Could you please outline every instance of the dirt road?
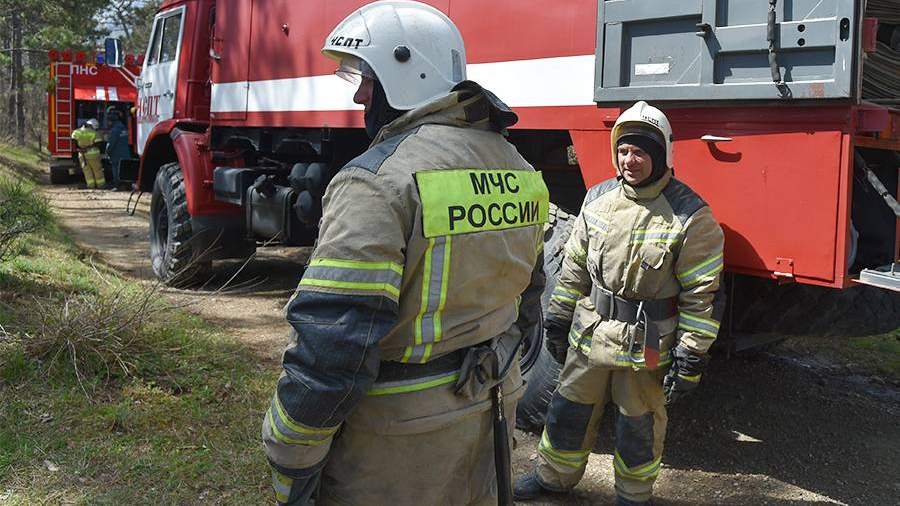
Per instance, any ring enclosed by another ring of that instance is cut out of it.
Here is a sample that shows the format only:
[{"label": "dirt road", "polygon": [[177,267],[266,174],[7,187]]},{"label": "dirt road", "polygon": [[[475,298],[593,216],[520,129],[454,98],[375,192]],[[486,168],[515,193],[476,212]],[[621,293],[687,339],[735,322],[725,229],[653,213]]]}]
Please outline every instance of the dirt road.
[{"label": "dirt road", "polygon": [[[655,505],[724,504],[819,504],[892,505],[900,503],[900,422],[900,393],[896,387],[856,381],[833,370],[810,367],[776,354],[752,358],[716,357],[698,395],[671,409],[664,468],[656,487]],[[214,277],[201,291],[170,291],[172,298],[195,302],[189,309],[238,337],[275,368],[289,331],[280,311],[300,277],[307,249],[262,249],[224,292],[215,292],[243,263],[235,261],[217,263]],[[152,277],[148,261],[147,194],[134,217],[124,213],[128,193],[85,190],[58,186],[45,189],[62,222],[80,246],[96,252],[98,257],[127,275],[144,280]],[[531,504],[609,504],[613,501],[610,421],[606,423],[584,479],[573,494]],[[517,431],[517,448],[514,454],[514,471],[520,473],[533,466],[537,437]]]}]

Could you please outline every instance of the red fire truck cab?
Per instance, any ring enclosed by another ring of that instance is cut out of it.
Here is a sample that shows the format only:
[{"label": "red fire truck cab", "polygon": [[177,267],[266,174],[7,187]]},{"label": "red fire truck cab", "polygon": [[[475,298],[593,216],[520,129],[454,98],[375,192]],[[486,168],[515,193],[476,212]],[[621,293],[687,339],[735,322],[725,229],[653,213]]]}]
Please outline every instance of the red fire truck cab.
[{"label": "red fire truck cab", "polygon": [[[861,84],[867,51],[874,47],[873,21],[865,19],[864,2],[848,0],[778,2],[771,17],[766,2],[666,2],[665,8],[650,0],[548,2],[543,0],[433,0],[426,2],[446,12],[461,29],[467,48],[468,77],[493,91],[521,117],[508,139],[545,175],[554,203],[576,213],[587,187],[614,175],[610,153],[609,132],[620,111],[640,98],[665,109],[675,130],[675,173],[705,198],[725,231],[727,270],[774,280],[840,288],[850,286],[861,272],[892,264],[898,259],[898,220],[859,174],[867,167],[896,199],[898,185],[897,152],[900,147],[900,113],[886,105],[865,100]],[[214,259],[246,255],[260,243],[313,244],[322,194],[331,174],[367,147],[360,107],[352,102],[353,88],[333,75],[335,64],[319,53],[331,28],[365,0],[167,0],[158,12],[138,85],[137,150],[142,156],[138,187],[153,194],[151,206],[151,254],[156,275],[170,281],[196,276]],[[897,277],[887,274],[885,283],[897,287]]]},{"label": "red fire truck cab", "polygon": [[137,97],[137,91],[133,83],[129,81],[128,72],[136,75],[140,73],[140,60],[129,54],[124,60],[124,68],[115,68],[102,63],[102,56],[91,58],[84,52],[50,50],[49,55],[49,73],[52,86],[48,93],[48,149],[51,155],[51,183],[64,183],[73,175],[78,175],[77,151],[70,134],[89,119],[96,119],[100,125],[100,131],[105,133],[109,128],[106,116],[111,107],[121,112],[123,118],[129,118]]}]

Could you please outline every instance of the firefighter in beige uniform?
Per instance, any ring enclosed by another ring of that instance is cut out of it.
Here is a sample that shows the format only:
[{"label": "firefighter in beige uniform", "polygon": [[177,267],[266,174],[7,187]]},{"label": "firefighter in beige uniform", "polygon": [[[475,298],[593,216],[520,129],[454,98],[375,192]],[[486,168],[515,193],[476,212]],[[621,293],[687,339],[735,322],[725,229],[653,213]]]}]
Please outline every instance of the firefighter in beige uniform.
[{"label": "firefighter in beige uniform", "polygon": [[685,184],[673,178],[671,128],[663,112],[640,101],[620,115],[611,132],[613,162],[618,169],[618,177],[590,188],[566,246],[563,268],[545,319],[547,346],[562,365],[559,390],[552,397],[539,447],[540,463],[516,482],[516,499],[530,499],[546,491],[562,492],[572,489],[582,478],[605,405],[610,401],[617,405],[614,469],[617,504],[642,504],[650,500],[653,484],[659,472],[667,419],[665,407],[697,386],[711,345],[717,334],[724,302],[718,285],[723,263],[723,234],[706,203]]},{"label": "firefighter in beige uniform", "polygon": [[354,100],[365,106],[366,128],[375,137],[369,149],[342,169],[331,182],[324,198],[319,240],[296,293],[285,309],[296,340],[283,354],[284,371],[263,422],[263,437],[278,504],[407,505],[497,504],[489,388],[502,381],[507,419],[512,419],[522,383],[515,354],[521,328],[539,324],[527,318],[536,313],[542,288],[542,228],[550,203],[542,178],[503,137],[504,130],[518,118],[495,96],[465,78],[465,55],[461,36],[450,20],[436,9],[420,3],[395,1],[370,3],[351,14],[328,37],[323,52],[340,63],[339,74],[360,80]]},{"label": "firefighter in beige uniform", "polygon": [[105,187],[105,180],[102,162],[102,156],[97,144],[103,141],[103,136],[98,132],[99,124],[96,119],[89,119],[78,129],[73,132],[71,137],[76,143],[79,154],[78,154],[87,187],[98,189]]}]

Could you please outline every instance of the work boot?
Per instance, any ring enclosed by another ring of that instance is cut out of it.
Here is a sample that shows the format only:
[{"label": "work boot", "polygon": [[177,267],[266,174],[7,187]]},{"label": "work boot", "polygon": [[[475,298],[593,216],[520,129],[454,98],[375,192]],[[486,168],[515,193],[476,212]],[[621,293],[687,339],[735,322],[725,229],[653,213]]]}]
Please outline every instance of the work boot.
[{"label": "work boot", "polygon": [[513,498],[516,500],[528,500],[533,499],[545,494],[555,494],[564,493],[564,491],[553,490],[542,484],[538,475],[537,469],[534,469],[519,477],[516,481],[513,488]]}]

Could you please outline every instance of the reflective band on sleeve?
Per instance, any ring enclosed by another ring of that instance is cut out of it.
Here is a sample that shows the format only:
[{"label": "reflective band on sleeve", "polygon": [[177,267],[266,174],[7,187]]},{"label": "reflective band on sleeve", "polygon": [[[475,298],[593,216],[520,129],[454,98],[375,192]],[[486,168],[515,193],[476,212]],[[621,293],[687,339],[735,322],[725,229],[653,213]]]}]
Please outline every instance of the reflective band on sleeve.
[{"label": "reflective band on sleeve", "polygon": [[669,244],[675,244],[681,241],[681,232],[677,230],[665,229],[636,229],[632,231],[630,244],[642,244],[646,243]]},{"label": "reflective band on sleeve", "polygon": [[289,501],[291,489],[293,484],[293,479],[279,473],[273,469],[272,472],[272,483],[276,498],[277,503],[286,503]]},{"label": "reflective band on sleeve", "polygon": [[586,296],[578,291],[557,285],[554,289],[551,299],[567,307],[574,307],[578,300]]},{"label": "reflective band on sleeve", "polygon": [[570,451],[558,450],[553,447],[549,439],[545,428],[543,432],[539,443],[538,450],[547,460],[559,465],[575,469],[579,469],[587,464],[590,449],[584,450]]},{"label": "reflective band on sleeve", "polygon": [[383,295],[396,301],[399,297],[402,279],[403,267],[393,262],[371,262],[352,260],[325,258],[318,258],[311,261],[300,282],[300,287],[314,287],[320,290],[328,291],[328,289],[347,290],[359,293],[365,293],[375,295]]},{"label": "reflective band on sleeve", "polygon": [[430,357],[433,344],[440,341],[442,337],[442,329],[441,314],[446,303],[451,253],[451,236],[442,236],[429,239],[429,244],[424,256],[425,260],[420,311],[417,315],[414,323],[415,329],[415,345],[407,348],[400,362],[426,363]]},{"label": "reflective band on sleeve", "polygon": [[713,338],[717,337],[720,325],[718,321],[700,317],[681,311],[679,314],[679,319],[678,328],[685,331],[691,332],[695,332],[702,335]]},{"label": "reflective band on sleeve", "polygon": [[580,350],[585,354],[589,354],[591,349],[592,341],[592,335],[589,333],[582,333],[577,331],[573,326],[570,330],[568,337],[570,345],[575,348]]},{"label": "reflective band on sleeve", "polygon": [[430,238],[438,236],[507,229],[547,223],[549,214],[549,193],[540,172],[512,170],[458,169],[421,171],[415,174],[423,209],[423,229],[425,237]]},{"label": "reflective band on sleeve", "polygon": [[375,383],[368,393],[371,396],[376,396],[396,394],[415,392],[456,382],[459,377],[459,371],[455,371],[444,374],[402,381]]},{"label": "reflective band on sleeve", "polygon": [[573,245],[571,240],[566,246],[565,250],[566,254],[572,258],[577,264],[583,268],[586,266],[587,253],[580,245],[574,244]]},{"label": "reflective band on sleeve", "polygon": [[276,393],[273,398],[267,415],[275,438],[281,443],[289,445],[317,446],[329,443],[331,438],[337,431],[339,427],[323,428],[314,428],[300,424],[292,419],[287,415]]},{"label": "reflective band on sleeve", "polygon": [[661,458],[658,458],[644,465],[630,468],[626,465],[617,450],[614,456],[614,467],[615,473],[621,477],[641,481],[648,481],[653,480],[658,476],[661,466]]},{"label": "reflective band on sleeve", "polygon": [[697,383],[699,382],[701,378],[701,374],[691,375],[686,375],[679,373],[678,372],[678,377],[686,381]]},{"label": "reflective band on sleeve", "polygon": [[[618,352],[615,357],[614,364],[618,366],[631,367],[634,369],[645,369],[646,365],[644,357],[643,350],[631,353],[625,352]],[[665,351],[660,353],[658,368],[671,363],[671,357],[670,352]]]},{"label": "reflective band on sleeve", "polygon": [[690,288],[703,282],[713,280],[723,268],[723,255],[720,251],[720,253],[691,268],[681,272],[677,273],[677,277],[683,288]]},{"label": "reflective band on sleeve", "polygon": [[554,293],[551,297],[551,300],[555,301],[567,307],[573,307],[577,304],[577,299],[563,295],[558,294]]}]

